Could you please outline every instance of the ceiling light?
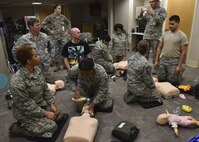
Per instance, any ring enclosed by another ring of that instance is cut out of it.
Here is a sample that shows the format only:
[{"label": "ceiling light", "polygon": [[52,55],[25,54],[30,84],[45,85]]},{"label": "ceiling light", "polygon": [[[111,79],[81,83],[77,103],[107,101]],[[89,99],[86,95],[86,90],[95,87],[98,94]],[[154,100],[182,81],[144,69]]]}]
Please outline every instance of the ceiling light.
[{"label": "ceiling light", "polygon": [[39,2],[34,2],[31,4],[36,5],[41,5],[43,3]]}]

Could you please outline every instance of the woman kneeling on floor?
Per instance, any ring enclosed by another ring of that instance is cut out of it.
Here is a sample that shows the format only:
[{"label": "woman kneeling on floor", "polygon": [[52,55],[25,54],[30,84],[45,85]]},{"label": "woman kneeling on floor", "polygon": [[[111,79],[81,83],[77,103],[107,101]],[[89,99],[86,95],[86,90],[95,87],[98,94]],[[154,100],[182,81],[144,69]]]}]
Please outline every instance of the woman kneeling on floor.
[{"label": "woman kneeling on floor", "polygon": [[10,90],[13,96],[13,115],[17,122],[12,123],[9,129],[10,133],[11,134],[23,136],[38,137],[50,138],[56,130],[57,126],[56,121],[62,117],[60,111],[55,104],[55,100],[53,95],[50,92],[47,85],[44,77],[42,74],[40,69],[36,66],[40,64],[40,59],[38,55],[34,49],[28,45],[23,45],[17,49],[16,54],[16,58],[18,62],[22,64],[22,68],[19,70],[12,76],[10,84]]},{"label": "woman kneeling on floor", "polygon": [[127,79],[127,91],[124,96],[124,100],[127,104],[130,103],[137,102],[150,103],[154,102],[158,103],[162,103],[161,99],[160,94],[156,91],[154,82],[152,78],[151,71],[152,69],[148,61],[145,57],[144,55],[148,49],[148,45],[146,41],[145,40],[141,40],[138,44],[138,48],[137,46],[138,51],[137,53],[131,56],[128,60]]}]

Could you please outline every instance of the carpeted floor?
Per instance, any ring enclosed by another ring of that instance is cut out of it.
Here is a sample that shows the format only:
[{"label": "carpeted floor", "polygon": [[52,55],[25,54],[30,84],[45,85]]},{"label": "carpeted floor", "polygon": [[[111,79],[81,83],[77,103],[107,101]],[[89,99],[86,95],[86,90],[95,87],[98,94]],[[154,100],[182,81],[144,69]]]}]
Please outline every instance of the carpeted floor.
[{"label": "carpeted floor", "polygon": [[[199,110],[198,112],[199,104],[199,100],[196,100],[193,96],[187,95],[185,100],[181,99],[178,97],[168,100],[163,100],[164,104],[160,106],[148,109],[145,109],[138,104],[137,103],[129,105],[125,104],[123,100],[123,95],[126,90],[126,82],[121,78],[117,78],[115,82],[110,79],[109,90],[114,100],[114,107],[112,113],[104,113],[100,112],[96,113],[95,117],[99,120],[99,127],[95,138],[95,142],[113,142],[119,141],[111,135],[112,130],[119,122],[124,120],[132,122],[141,130],[135,142],[186,142],[190,139],[195,135],[199,133],[199,128],[195,129],[189,128],[179,128],[179,137],[175,137],[175,136],[172,130],[169,126],[161,126],[157,125],[155,121],[158,114],[163,113],[167,108],[169,112],[172,112],[175,108],[184,104],[190,105],[194,110],[190,113],[186,113],[181,110],[181,115],[190,115],[199,120]],[[8,127],[14,120],[12,116],[11,110],[8,110],[7,106],[7,102],[5,100],[5,93],[0,94],[0,142],[28,142],[28,140],[21,138],[10,138],[8,134]],[[56,97],[56,102],[63,112],[69,114],[69,117],[80,115],[75,111],[73,104],[71,100],[73,93],[69,90],[67,84],[65,89],[57,92]],[[183,80],[183,84],[192,84],[197,74],[199,77],[199,69],[189,68],[191,67],[185,67],[186,69],[184,73]],[[63,128],[56,142],[62,142],[70,118],[69,118]],[[57,79],[65,80],[64,76],[67,72],[65,70],[61,70],[56,73]]]}]

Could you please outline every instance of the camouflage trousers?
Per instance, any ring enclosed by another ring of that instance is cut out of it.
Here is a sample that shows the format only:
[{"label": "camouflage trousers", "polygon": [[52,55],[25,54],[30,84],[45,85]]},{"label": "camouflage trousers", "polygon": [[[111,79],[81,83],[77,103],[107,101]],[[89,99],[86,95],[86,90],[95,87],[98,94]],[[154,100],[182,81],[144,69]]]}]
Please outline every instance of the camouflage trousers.
[{"label": "camouflage trousers", "polygon": [[113,66],[112,62],[104,61],[96,61],[96,63],[100,64],[103,68],[104,66],[104,68],[108,75],[109,74],[114,74],[116,71],[115,67]]},{"label": "camouflage trousers", "polygon": [[146,57],[148,61],[149,59],[150,49],[152,49],[152,57],[153,61],[152,59],[153,65],[155,63],[156,53],[159,43],[159,41],[157,40],[146,40],[148,43],[148,49],[146,53],[145,52],[145,57]]},{"label": "camouflage trousers", "polygon": [[157,92],[155,88],[153,89],[149,88],[146,86],[145,88],[140,90],[139,88],[135,89],[127,90],[127,91],[124,95],[124,100],[128,105],[128,103],[141,102],[153,102],[158,101],[161,97],[159,93]]},{"label": "camouflage trousers", "polygon": [[61,55],[64,45],[69,41],[67,37],[63,37],[53,38],[51,36],[52,44],[53,48],[51,52],[51,56],[53,61],[56,65],[63,65],[63,57]]},{"label": "camouflage trousers", "polygon": [[32,117],[26,117],[22,118],[19,120],[18,121],[20,128],[21,133],[25,136],[36,137],[41,137],[48,138],[52,137],[53,133],[57,130],[57,126],[56,121],[60,120],[62,118],[63,114],[59,109],[59,114],[56,120],[55,121],[47,118],[45,117],[38,118]]},{"label": "camouflage trousers", "polygon": [[57,127],[57,126],[56,122],[45,117],[44,117],[42,118],[41,118],[37,120],[30,120],[32,119],[27,120],[20,124],[21,130],[21,134],[22,132],[25,136],[36,137],[41,137],[48,138],[52,137],[53,133],[56,131]]},{"label": "camouflage trousers", "polygon": [[176,69],[177,64],[178,66],[179,59],[177,58],[167,58],[163,57],[160,59],[160,63],[159,63],[160,65],[157,72],[158,78],[159,81],[162,82],[168,81],[169,82],[174,85],[178,85],[181,81],[182,77],[182,72],[178,74],[175,73]]}]

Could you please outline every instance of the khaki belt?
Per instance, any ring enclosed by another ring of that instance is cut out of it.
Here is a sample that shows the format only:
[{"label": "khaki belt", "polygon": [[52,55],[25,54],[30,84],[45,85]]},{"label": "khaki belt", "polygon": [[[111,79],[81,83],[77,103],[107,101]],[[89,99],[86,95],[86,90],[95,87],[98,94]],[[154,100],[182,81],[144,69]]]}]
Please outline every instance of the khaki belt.
[{"label": "khaki belt", "polygon": [[170,60],[179,59],[179,57],[168,57],[162,56],[161,58],[165,60]]}]

